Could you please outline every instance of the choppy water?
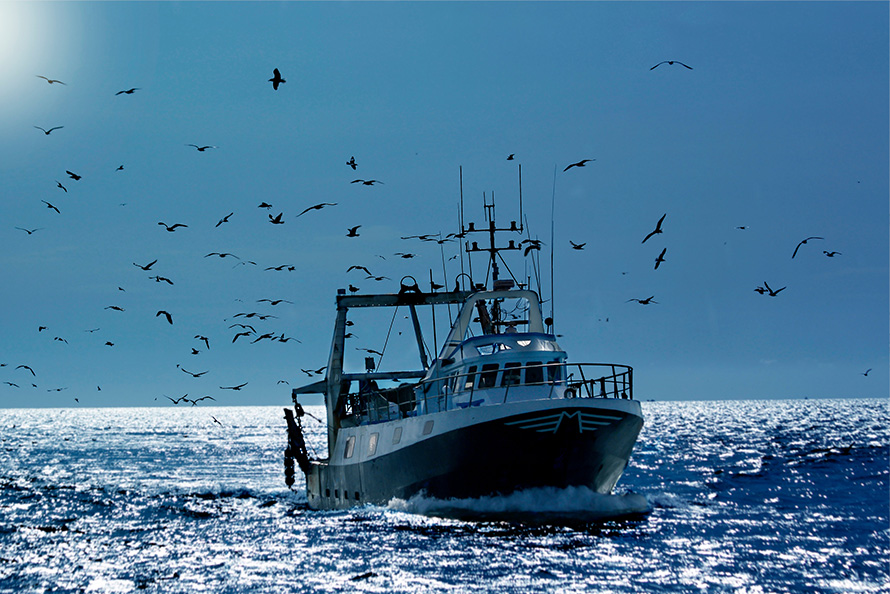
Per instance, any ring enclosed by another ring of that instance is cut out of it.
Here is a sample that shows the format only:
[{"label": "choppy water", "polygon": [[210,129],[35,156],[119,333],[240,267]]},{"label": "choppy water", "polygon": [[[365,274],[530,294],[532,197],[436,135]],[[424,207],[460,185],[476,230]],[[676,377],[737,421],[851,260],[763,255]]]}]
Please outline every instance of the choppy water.
[{"label": "choppy water", "polygon": [[[776,401],[643,403],[646,425],[615,497],[605,498],[577,490],[530,493],[499,499],[447,503],[418,500],[340,512],[309,511],[299,481],[293,494],[284,487],[282,465],[285,430],[281,407],[0,410],[0,592],[342,592],[730,592],[735,593],[890,592],[890,492],[888,488],[888,402],[871,400]],[[320,454],[324,437],[322,427],[309,421],[310,447]],[[617,519],[590,521],[603,511],[648,511]]]}]

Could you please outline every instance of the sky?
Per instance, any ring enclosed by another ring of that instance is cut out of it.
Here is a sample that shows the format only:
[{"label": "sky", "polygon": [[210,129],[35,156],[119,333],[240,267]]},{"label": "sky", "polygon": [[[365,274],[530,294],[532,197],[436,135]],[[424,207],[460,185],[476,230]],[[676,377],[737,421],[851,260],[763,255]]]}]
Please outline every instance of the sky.
[{"label": "sky", "polygon": [[[360,293],[395,293],[403,276],[453,286],[461,268],[460,246],[400,237],[458,232],[461,194],[465,220],[484,224],[483,199],[494,200],[498,223],[523,222],[522,236],[541,239],[542,298],[570,361],[632,365],[639,400],[837,397],[889,397],[890,228],[888,3],[884,2],[491,2],[40,3],[0,3],[0,307],[0,407],[175,406],[168,398],[212,396],[201,405],[288,405],[291,388],[316,380],[304,372],[327,364],[338,288],[357,287]],[[365,311],[355,313],[346,366],[361,368],[365,348],[381,350],[391,327],[384,368],[419,367],[404,311],[382,320]],[[507,258],[519,278],[531,275],[531,259],[515,253]],[[436,308],[436,339],[442,340],[453,312]],[[268,80],[277,67],[286,81],[275,91]],[[238,322],[252,325],[257,333],[236,338]],[[662,232],[642,243],[663,215]],[[365,266],[382,281],[369,279],[353,265]],[[485,262],[474,260],[477,283]],[[268,333],[295,340],[256,339]],[[768,284],[775,296],[754,291]]]}]

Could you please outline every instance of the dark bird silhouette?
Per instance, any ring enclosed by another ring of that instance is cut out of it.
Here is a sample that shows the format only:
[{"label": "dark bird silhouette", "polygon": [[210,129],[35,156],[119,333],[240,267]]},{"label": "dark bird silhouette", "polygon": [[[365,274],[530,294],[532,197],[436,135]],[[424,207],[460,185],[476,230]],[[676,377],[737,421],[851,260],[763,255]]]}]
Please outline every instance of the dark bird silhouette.
[{"label": "dark bird silhouette", "polygon": [[200,146],[193,144],[186,144],[186,146],[191,146],[196,148],[198,152],[203,152],[207,150],[208,149],[218,148],[217,146],[209,145]]},{"label": "dark bird silhouette", "polygon": [[246,382],[239,385],[226,387],[221,386],[220,389],[228,389],[238,391],[242,388],[248,384],[248,382]]},{"label": "dark bird silhouette", "polygon": [[19,385],[12,382],[6,381],[4,383],[12,387],[14,387],[19,388],[20,386]]},{"label": "dark bird silhouette", "polygon": [[106,346],[113,347],[114,345],[114,343],[109,341],[106,341],[104,345]]},{"label": "dark bird silhouette", "polygon": [[376,184],[384,184],[381,181],[373,179],[369,180],[357,179],[349,183],[361,183],[364,185],[370,186]]},{"label": "dark bird silhouette", "polygon": [[167,320],[169,324],[173,325],[173,322],[171,314],[163,310],[161,310],[156,313],[156,317],[163,315],[164,315]]},{"label": "dark bird silhouette", "polygon": [[221,426],[222,426],[222,423],[212,415],[211,416],[211,417],[215,423]]},{"label": "dark bird silhouette", "polygon": [[218,221],[218,223],[214,226],[218,228],[221,224],[229,222],[229,218],[235,213],[232,212],[227,215]]},{"label": "dark bird silhouette", "polygon": [[527,239],[520,242],[520,245],[527,243],[528,245],[525,247],[523,255],[526,256],[533,250],[541,250],[542,244],[543,244],[541,240],[533,239]]},{"label": "dark bird silhouette", "polygon": [[666,216],[666,212],[658,221],[655,229],[646,236],[642,242],[644,243],[655,234],[663,233],[661,226]]},{"label": "dark bird silhouette", "polygon": [[297,217],[301,216],[306,213],[313,210],[319,210],[327,206],[334,206],[338,203],[320,203],[307,208],[297,215]]},{"label": "dark bird silhouette", "polygon": [[154,264],[158,261],[156,258],[155,260],[145,265],[141,265],[134,262],[133,265],[138,267],[145,271],[149,271]]},{"label": "dark bird silhouette", "polygon": [[33,234],[35,232],[44,229],[42,228],[28,229],[19,227],[15,227],[16,229],[24,231],[29,235]]},{"label": "dark bird silhouette", "polygon": [[80,180],[83,177],[71,171],[67,170],[66,169],[66,173],[70,176],[69,177],[76,181]]},{"label": "dark bird silhouette", "polygon": [[128,94],[132,94],[136,91],[142,89],[140,88],[131,88],[127,90],[118,91],[120,92],[115,93],[115,95]]},{"label": "dark bird silhouette", "polygon": [[666,252],[666,248],[664,248],[656,259],[655,261],[655,265],[654,269],[656,270],[658,269],[660,264],[665,261],[664,256]]},{"label": "dark bird silhouette", "polygon": [[58,83],[63,85],[67,84],[59,80],[47,78],[47,77],[40,75],[36,75],[36,77],[41,78],[45,80],[50,84]]},{"label": "dark bird silhouette", "polygon": [[586,245],[586,241],[585,243],[577,244],[573,242],[571,240],[569,241],[572,247],[572,249],[579,250],[583,250]]},{"label": "dark bird silhouette", "polygon": [[124,166],[122,165],[121,165],[114,171],[120,171],[124,170]]},{"label": "dark bird silhouette", "polygon": [[273,78],[268,79],[269,82],[272,82],[273,90],[278,90],[279,85],[286,82],[286,80],[282,78],[280,72],[278,68],[274,68],[273,73]]},{"label": "dark bird silhouette", "polygon": [[348,229],[347,237],[358,237],[357,229],[361,227],[361,225],[357,225]]},{"label": "dark bird silhouette", "polygon": [[660,62],[652,67],[651,66],[650,70],[654,70],[654,69],[663,64],[673,65],[674,64],[678,64],[687,68],[688,69],[693,69],[693,68],[679,61],[673,60],[666,60],[661,62]]},{"label": "dark bird silhouette", "polygon": [[514,160],[514,158],[515,154],[511,153],[507,158],[506,160]]},{"label": "dark bird silhouette", "polygon": [[54,340],[57,341],[63,342],[67,344],[68,344],[68,341],[66,339],[59,337],[54,337]]},{"label": "dark bird silhouette", "polygon": [[168,278],[164,277],[157,275],[159,276],[150,276],[149,279],[154,280],[159,283],[161,282],[165,282],[172,286],[174,283]]},{"label": "dark bird silhouette", "polygon": [[50,130],[42,129],[44,128],[37,126],[33,126],[36,128],[44,132],[45,135],[50,135],[51,132],[58,129],[61,129],[65,126],[58,126],[48,129]]},{"label": "dark bird silhouette", "polygon": [[379,356],[382,357],[384,353],[374,350],[375,349],[361,348],[357,347],[356,350],[363,351],[364,351],[370,354],[374,354]]},{"label": "dark bird silhouette", "polygon": [[767,293],[767,289],[761,286],[758,286],[758,287],[753,290],[761,295],[763,295]]},{"label": "dark bird silhouette", "polygon": [[30,366],[22,364],[23,365],[19,365],[14,369],[25,369],[32,373],[33,374],[31,375],[36,377],[36,373],[34,371]]},{"label": "dark bird silhouette", "polygon": [[211,252],[213,253],[209,253],[204,257],[217,256],[223,258],[228,257],[232,257],[236,259],[241,259],[239,257],[233,254],[229,253],[225,253]]},{"label": "dark bird silhouette", "polygon": [[62,189],[67,193],[68,192],[66,187],[57,180],[57,187],[61,188]]},{"label": "dark bird silhouette", "polygon": [[582,167],[586,166],[586,163],[593,161],[595,161],[595,159],[584,159],[580,161],[569,165],[564,169],[564,172],[573,167]]},{"label": "dark bird silhouette", "polygon": [[827,251],[823,250],[823,253],[828,257],[833,257],[837,255],[843,255],[839,252],[835,251]]},{"label": "dark bird silhouette", "polygon": [[107,306],[103,309],[111,309],[113,310],[122,312],[126,310],[125,309],[121,307],[114,305],[110,305],[112,306]]},{"label": "dark bird silhouette", "polygon": [[636,302],[643,305],[653,304],[657,304],[658,302],[653,301],[654,297],[655,296],[649,296],[651,297],[645,299],[641,299],[633,298],[628,300],[627,302]]},{"label": "dark bird silhouette", "polygon": [[862,373],[862,375],[867,377],[869,373],[872,369],[873,368],[869,368],[869,369]]},{"label": "dark bird silhouette", "polygon": [[165,397],[175,404],[177,404],[180,402],[185,401],[189,401],[187,398],[188,394],[183,395],[183,396],[176,399],[170,397],[165,395]]},{"label": "dark bird silhouette", "polygon": [[355,293],[359,291],[360,289],[357,287],[351,284],[348,285],[348,289],[351,293]]},{"label": "dark bird silhouette", "polygon": [[347,273],[351,271],[352,270],[359,270],[364,271],[367,275],[372,276],[372,273],[364,266],[356,265],[352,265],[354,266],[350,266],[347,270]]},{"label": "dark bird silhouette", "polygon": [[272,209],[272,205],[267,203],[265,201],[258,205],[258,208]]},{"label": "dark bird silhouette", "polygon": [[352,156],[349,161],[345,163],[352,168],[354,170],[356,170],[357,166],[354,156]]},{"label": "dark bird silhouette", "polygon": [[244,336],[250,336],[256,332],[248,331],[244,331],[246,332],[241,332],[236,334],[233,338],[232,343],[234,343],[239,337]]},{"label": "dark bird silhouette", "polygon": [[60,212],[58,208],[50,203],[44,200],[40,200],[45,204],[46,204],[48,208],[53,210],[60,214]]},{"label": "dark bird silhouette", "polygon": [[410,259],[416,257],[416,254],[410,253],[396,253],[393,255],[399,256],[404,259]]},{"label": "dark bird silhouette", "polygon": [[282,302],[290,304],[294,303],[292,302],[287,300],[281,299],[273,300],[266,298],[261,299],[257,300],[257,302],[267,302],[271,304],[269,305],[275,306]]},{"label": "dark bird silhouette", "polygon": [[191,372],[180,367],[181,370],[195,378],[198,378],[202,376],[207,373],[209,372],[207,371],[195,373]]},{"label": "dark bird silhouette", "polygon": [[774,290],[770,288],[768,284],[765,281],[763,284],[766,289],[768,292],[769,296],[774,297],[778,295],[778,293],[788,287],[783,287],[774,291]]},{"label": "dark bird silhouette", "polygon": [[268,215],[269,219],[272,224],[284,224],[284,223],[283,219],[282,221],[283,213],[279,213],[276,217],[274,217],[270,214]]},{"label": "dark bird silhouette", "polygon": [[792,255],[792,259],[795,257],[800,247],[805,244],[810,240],[821,240],[825,238],[821,237],[812,236],[805,239],[798,243]]},{"label": "dark bird silhouette", "polygon": [[158,225],[164,226],[167,232],[174,232],[178,227],[187,228],[188,226],[189,225],[181,224],[177,223],[172,225],[167,225],[166,223],[162,222],[158,222]]}]

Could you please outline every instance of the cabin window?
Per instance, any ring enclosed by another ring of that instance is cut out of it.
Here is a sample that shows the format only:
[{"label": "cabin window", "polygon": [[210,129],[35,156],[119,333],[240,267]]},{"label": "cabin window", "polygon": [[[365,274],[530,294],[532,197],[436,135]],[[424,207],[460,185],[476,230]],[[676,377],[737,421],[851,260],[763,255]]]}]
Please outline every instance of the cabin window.
[{"label": "cabin window", "polygon": [[505,364],[501,384],[502,387],[506,387],[512,385],[516,385],[520,383],[521,367],[521,362],[509,362]]},{"label": "cabin window", "polygon": [[561,381],[562,377],[562,367],[558,361],[554,361],[547,364],[548,378],[549,383],[555,383]]},{"label": "cabin window", "polygon": [[395,444],[401,443],[400,442],[402,434],[402,428],[401,426],[394,428],[392,443]]},{"label": "cabin window", "polygon": [[377,445],[379,437],[379,433],[374,432],[370,435],[369,439],[368,452],[368,456],[374,456],[376,453]]},{"label": "cabin window", "polygon": [[425,422],[422,432],[423,435],[428,435],[432,432],[433,428],[434,422],[433,420],[429,420]]},{"label": "cabin window", "polygon": [[474,365],[469,367],[466,377],[464,385],[464,390],[472,390],[474,384],[475,378],[475,374],[478,367]]},{"label": "cabin window", "polygon": [[354,495],[355,496],[354,498],[357,502],[360,498],[360,494],[359,492],[355,492]]},{"label": "cabin window", "polygon": [[531,385],[543,384],[544,381],[543,376],[543,364],[539,361],[532,361],[534,362],[529,362],[525,372],[525,383]]},{"label": "cabin window", "polygon": [[344,458],[350,458],[353,456],[356,436],[352,436],[347,439],[345,447]]},{"label": "cabin window", "polygon": [[483,389],[490,388],[495,386],[498,372],[498,364],[495,363],[491,364],[487,364],[483,365],[481,370],[478,388]]}]

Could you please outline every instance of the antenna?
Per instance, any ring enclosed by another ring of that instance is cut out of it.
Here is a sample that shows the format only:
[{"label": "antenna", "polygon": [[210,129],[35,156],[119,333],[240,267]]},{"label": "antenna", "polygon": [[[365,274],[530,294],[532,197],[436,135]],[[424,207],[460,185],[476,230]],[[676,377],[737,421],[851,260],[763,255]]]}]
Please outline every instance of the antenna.
[{"label": "antenna", "polygon": [[555,164],[554,170],[551,205],[551,228],[550,265],[551,279],[550,283],[551,295],[551,299],[550,303],[551,307],[550,320],[551,318],[552,331],[555,335],[554,308],[555,297],[554,268],[555,224],[555,191],[557,171],[557,167]]}]

